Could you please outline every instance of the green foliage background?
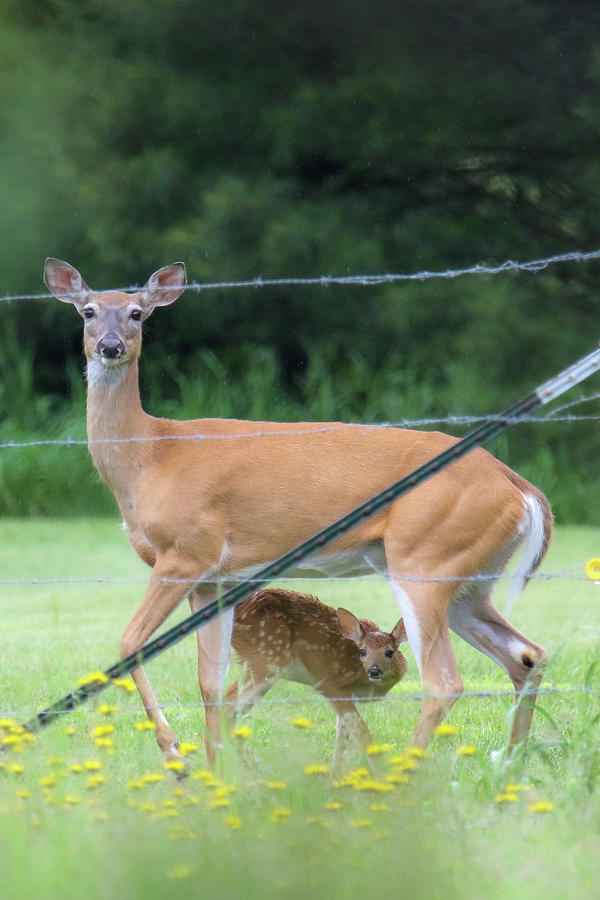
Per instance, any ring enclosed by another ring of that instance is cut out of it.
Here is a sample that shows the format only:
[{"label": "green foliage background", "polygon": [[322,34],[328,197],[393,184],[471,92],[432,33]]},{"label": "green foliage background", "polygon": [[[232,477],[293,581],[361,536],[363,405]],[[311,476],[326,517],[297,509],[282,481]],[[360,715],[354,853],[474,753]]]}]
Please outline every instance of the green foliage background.
[{"label": "green foliage background", "polygon": [[[5,0],[0,4],[0,294],[40,293],[43,261],[48,254],[68,259],[95,289],[143,283],[154,269],[178,258],[186,261],[191,279],[202,282],[268,277],[434,270],[596,248],[599,215],[600,9],[596,3],[517,0],[401,3],[381,0],[297,4],[281,0],[152,0],[41,0],[32,6]],[[400,421],[405,418],[496,412],[595,345],[597,263],[562,265],[537,273],[369,287],[231,289],[190,294],[149,321],[143,369],[145,403],[154,414]],[[48,299],[0,304],[0,441],[84,435],[79,326],[75,312]],[[595,422],[522,427],[491,448],[546,490],[561,521],[597,522],[598,450]],[[0,512],[15,514],[108,511],[113,503],[93,475],[84,448],[52,447],[0,451]]]}]

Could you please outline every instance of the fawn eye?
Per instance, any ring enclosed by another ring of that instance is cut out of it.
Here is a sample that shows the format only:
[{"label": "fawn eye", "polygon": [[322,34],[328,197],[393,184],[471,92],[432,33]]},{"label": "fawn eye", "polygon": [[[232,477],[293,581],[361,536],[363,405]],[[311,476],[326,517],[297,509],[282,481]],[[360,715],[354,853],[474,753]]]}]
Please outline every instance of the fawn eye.
[{"label": "fawn eye", "polygon": [[359,648],[359,655],[361,658],[365,658],[367,655],[367,650],[364,648]]},{"label": "fawn eye", "polygon": [[90,307],[85,307],[83,311],[84,318],[89,319],[93,318],[95,315],[95,311]]},{"label": "fawn eye", "polygon": [[386,650],[384,655],[388,658],[392,658],[394,655],[394,651],[390,649]]},{"label": "fawn eye", "polygon": [[142,311],[139,309],[133,309],[131,313],[131,318],[135,320],[136,321],[140,321],[142,317]]}]

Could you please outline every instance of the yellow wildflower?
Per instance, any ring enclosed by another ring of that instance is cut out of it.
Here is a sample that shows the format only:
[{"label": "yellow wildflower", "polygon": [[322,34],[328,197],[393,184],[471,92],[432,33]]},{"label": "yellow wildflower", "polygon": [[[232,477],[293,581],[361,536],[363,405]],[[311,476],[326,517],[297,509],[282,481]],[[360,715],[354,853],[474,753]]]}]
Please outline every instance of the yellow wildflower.
[{"label": "yellow wildflower", "polygon": [[24,765],[18,762],[14,762],[9,765],[8,770],[11,774],[15,774],[17,775],[22,774],[25,770]]},{"label": "yellow wildflower", "polygon": [[108,683],[109,679],[104,672],[96,671],[97,672],[92,672],[82,678],[78,679],[78,684],[82,686],[90,686],[96,684],[104,684]]},{"label": "yellow wildflower", "polygon": [[85,770],[92,771],[96,771],[102,769],[102,763],[97,760],[86,760],[83,765]]},{"label": "yellow wildflower", "polygon": [[385,782],[392,784],[408,784],[410,780],[408,776],[398,773],[393,773],[385,777]]},{"label": "yellow wildflower", "polygon": [[210,801],[209,805],[209,809],[229,808],[230,804],[228,797],[224,796],[215,797]]},{"label": "yellow wildflower", "polygon": [[70,769],[73,773],[78,774],[84,771],[84,767],[82,764],[78,763],[75,763],[71,764]]},{"label": "yellow wildflower", "polygon": [[148,731],[155,730],[156,727],[154,722],[149,721],[145,719],[144,721],[136,722],[135,726],[136,730],[141,731]]},{"label": "yellow wildflower", "polygon": [[95,727],[92,732],[92,736],[95,738],[100,738],[108,736],[114,733],[116,727],[112,724],[104,724]]},{"label": "yellow wildflower", "polygon": [[194,743],[186,742],[181,742],[178,748],[179,752],[184,756],[196,752],[198,749],[198,745]]},{"label": "yellow wildflower", "polygon": [[104,749],[112,750],[114,747],[114,740],[109,737],[100,737],[96,738],[94,742],[97,747]]},{"label": "yellow wildflower", "polygon": [[327,774],[329,770],[328,766],[324,764],[309,764],[304,767],[304,774]]},{"label": "yellow wildflower", "polygon": [[458,735],[459,731],[458,726],[446,723],[442,723],[434,730],[434,734],[438,736],[445,737],[453,736]]},{"label": "yellow wildflower", "polygon": [[331,811],[336,811],[342,808],[342,804],[337,801],[329,801],[324,804],[324,809]]},{"label": "yellow wildflower", "polygon": [[364,818],[364,819],[351,820],[350,825],[355,828],[361,828],[368,827],[372,825],[372,820]]},{"label": "yellow wildflower", "polygon": [[64,800],[65,804],[70,805],[76,805],[81,803],[81,798],[76,795],[65,795]]},{"label": "yellow wildflower", "polygon": [[17,789],[15,793],[18,798],[23,799],[30,798],[31,794],[29,790],[25,788],[19,788],[21,789]]},{"label": "yellow wildflower", "polygon": [[0,729],[9,730],[16,726],[16,722],[9,718],[2,718],[0,721]]},{"label": "yellow wildflower", "polygon": [[178,760],[169,760],[164,763],[164,768],[170,771],[181,772],[185,771],[186,767],[185,762]]},{"label": "yellow wildflower", "polygon": [[279,823],[285,821],[291,814],[291,809],[284,807],[275,807],[272,811],[271,816],[271,820],[275,823]]},{"label": "yellow wildflower", "polygon": [[132,679],[128,678],[117,678],[113,679],[113,685],[114,685],[128,692],[136,691],[136,686]]},{"label": "yellow wildflower", "polygon": [[405,752],[409,757],[418,758],[425,758],[429,757],[428,751],[423,748],[416,746],[408,746]]},{"label": "yellow wildflower", "polygon": [[494,799],[494,803],[511,803],[517,801],[518,797],[516,793],[510,792],[503,792],[496,795]]},{"label": "yellow wildflower", "polygon": [[76,730],[74,726],[67,726],[64,730],[64,734],[68,736],[72,736],[76,734]]},{"label": "yellow wildflower", "polygon": [[471,756],[475,754],[475,747],[471,745],[466,745],[457,748],[456,753],[460,756]]},{"label": "yellow wildflower", "polygon": [[98,787],[106,783],[106,777],[101,773],[99,774],[92,774],[87,777],[86,782],[86,788],[90,789]]},{"label": "yellow wildflower", "polygon": [[127,788],[129,790],[135,790],[142,789],[146,786],[143,781],[133,779],[128,781]]},{"label": "yellow wildflower", "polygon": [[527,808],[529,812],[548,812],[553,811],[554,807],[554,803],[547,801],[539,801],[529,804]]},{"label": "yellow wildflower", "polygon": [[56,774],[51,772],[50,774],[40,777],[38,783],[43,787],[48,787],[56,785],[57,781]]},{"label": "yellow wildflower", "polygon": [[225,818],[225,822],[228,827],[232,830],[239,830],[242,825],[242,821],[238,816],[230,815]]},{"label": "yellow wildflower", "polygon": [[377,755],[390,752],[393,748],[391,744],[369,744],[366,749],[366,753],[369,755]]},{"label": "yellow wildflower", "polygon": [[511,793],[517,793],[521,791],[530,791],[532,786],[521,784],[514,783],[510,783],[505,786],[505,791]]},{"label": "yellow wildflower", "polygon": [[272,790],[284,790],[287,786],[286,782],[273,780],[267,782],[267,787]]},{"label": "yellow wildflower", "polygon": [[302,717],[296,717],[291,720],[291,724],[298,728],[305,729],[309,729],[313,727],[313,723],[309,719]]},{"label": "yellow wildflower", "polygon": [[143,775],[141,780],[146,784],[150,784],[159,782],[164,780],[165,776],[160,773],[150,773]]},{"label": "yellow wildflower", "polygon": [[111,715],[117,712],[118,706],[104,703],[99,706],[98,712],[102,715]]},{"label": "yellow wildflower", "polygon": [[248,725],[244,725],[236,727],[232,732],[230,736],[244,739],[248,739],[251,735],[251,729]]}]

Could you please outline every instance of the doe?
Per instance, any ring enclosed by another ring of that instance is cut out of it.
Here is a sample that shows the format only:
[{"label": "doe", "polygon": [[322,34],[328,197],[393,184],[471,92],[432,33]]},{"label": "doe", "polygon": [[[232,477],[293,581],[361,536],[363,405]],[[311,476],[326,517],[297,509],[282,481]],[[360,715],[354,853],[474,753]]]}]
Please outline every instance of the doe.
[{"label": "doe", "polygon": [[[89,449],[97,470],[115,496],[135,550],[153,571],[144,599],[122,636],[121,653],[136,654],[186,596],[194,613],[216,598],[219,582],[226,585],[273,561],[456,443],[457,439],[443,433],[345,424],[253,422],[223,419],[171,420],[147,415],[140,402],[138,365],[142,347],[142,325],[155,308],[174,303],[186,287],[185,265],[178,263],[160,268],[138,292],[91,291],[78,271],[66,262],[49,258],[45,268],[45,284],[60,301],[73,304],[83,318],[87,377],[87,428]],[[386,571],[402,612],[408,640],[420,673],[425,699],[410,743],[424,747],[463,688],[449,636],[449,628],[498,663],[510,675],[518,703],[513,720],[511,744],[525,740],[547,653],[501,617],[490,600],[494,583],[519,545],[525,546],[516,579],[523,585],[545,556],[553,519],[544,494],[480,447],[376,514],[354,526],[307,562],[304,569],[351,575]],[[220,743],[219,711],[232,615],[213,620],[197,632],[199,681],[205,705],[209,758]],[[141,666],[132,673],[149,717],[155,723],[158,745],[169,758],[181,759],[176,738]]]},{"label": "doe", "polygon": [[235,682],[228,690],[226,699],[233,717],[246,712],[280,679],[312,686],[329,701],[336,713],[336,739],[331,768],[332,775],[338,775],[348,738],[353,736],[364,750],[372,743],[371,732],[357,710],[354,700],[383,698],[406,673],[407,663],[397,644],[407,639],[402,618],[389,633],[384,632],[372,621],[358,618],[345,608],[333,609],[311,596],[286,590],[266,588],[248,597],[235,608],[232,644],[244,668],[241,683]]}]

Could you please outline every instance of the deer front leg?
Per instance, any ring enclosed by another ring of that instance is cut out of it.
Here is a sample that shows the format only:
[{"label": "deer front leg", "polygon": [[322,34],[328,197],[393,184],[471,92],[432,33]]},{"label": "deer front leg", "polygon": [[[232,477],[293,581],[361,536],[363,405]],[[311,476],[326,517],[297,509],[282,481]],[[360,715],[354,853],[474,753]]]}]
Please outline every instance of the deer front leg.
[{"label": "deer front leg", "polygon": [[[194,579],[191,566],[172,554],[159,558],[152,572],[152,577],[142,604],[124,631],[121,642],[121,655],[125,657],[138,652],[187,594]],[[159,747],[168,760],[184,761],[177,749],[178,745],[175,735],[158,703],[156,696],[142,666],[131,672],[149,719],[156,726],[156,739]],[[178,583],[169,583],[169,579],[176,579]]]},{"label": "deer front leg", "polygon": [[[373,742],[370,730],[358,712],[354,703],[350,699],[330,698],[330,702],[336,713],[336,737],[334,751],[331,766],[331,775],[332,779],[338,778],[341,772],[342,760],[350,737],[354,738],[365,754],[368,746]],[[378,769],[377,765],[371,757],[367,756],[372,770],[377,773]]]}]

